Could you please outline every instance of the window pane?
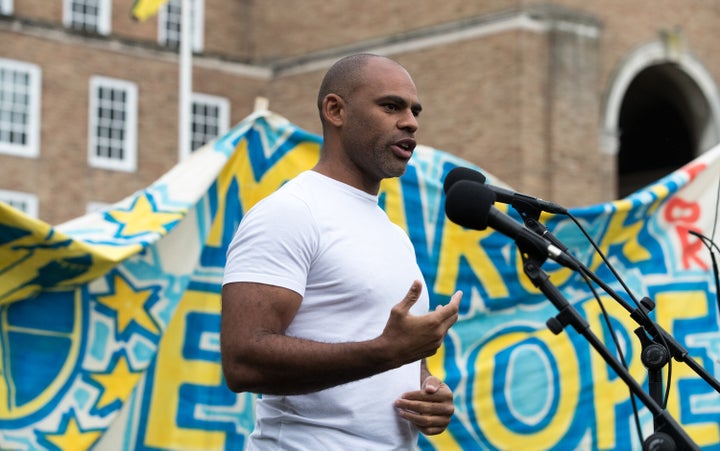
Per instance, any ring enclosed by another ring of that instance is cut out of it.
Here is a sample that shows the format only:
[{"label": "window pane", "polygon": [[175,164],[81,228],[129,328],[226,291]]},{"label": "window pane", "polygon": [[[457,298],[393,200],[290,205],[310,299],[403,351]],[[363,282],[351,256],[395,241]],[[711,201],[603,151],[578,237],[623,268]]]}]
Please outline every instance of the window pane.
[{"label": "window pane", "polygon": [[[158,19],[158,42],[162,45],[175,49],[179,48],[181,39],[182,17],[182,0],[170,0],[159,10]],[[191,14],[191,22],[190,26],[191,30],[192,49],[196,52],[201,52],[203,47],[204,19],[204,0],[190,0]]]},{"label": "window pane", "polygon": [[108,169],[135,171],[135,137],[137,98],[135,85],[129,82],[101,77],[94,77],[91,81],[90,118],[92,131],[89,141],[89,159],[91,165]]},{"label": "window pane", "polygon": [[0,202],[4,202],[32,217],[37,218],[38,212],[38,200],[36,195],[22,192],[5,190],[0,190]]},{"label": "window pane", "polygon": [[70,27],[77,29],[92,32],[98,32],[99,30],[100,0],[71,0],[71,4]]},{"label": "window pane", "polygon": [[174,48],[178,48],[179,46],[181,35],[182,7],[181,9],[182,1],[180,0],[170,0],[165,7],[164,33],[165,37],[164,44],[169,47]]},{"label": "window pane", "polygon": [[0,146],[7,145],[12,146],[16,145],[23,146],[28,143],[28,135],[31,131],[29,121],[32,107],[30,93],[32,89],[30,82],[30,76],[27,70],[20,68],[5,67],[0,69]]},{"label": "window pane", "polygon": [[84,31],[90,33],[97,33],[105,35],[110,34],[112,1],[110,0],[64,0],[64,7],[63,22],[66,27]]},{"label": "window pane", "polygon": [[225,132],[227,127],[228,103],[226,99],[200,95],[195,95],[195,99],[192,104],[191,109],[191,144],[190,149],[193,151],[210,142]]}]

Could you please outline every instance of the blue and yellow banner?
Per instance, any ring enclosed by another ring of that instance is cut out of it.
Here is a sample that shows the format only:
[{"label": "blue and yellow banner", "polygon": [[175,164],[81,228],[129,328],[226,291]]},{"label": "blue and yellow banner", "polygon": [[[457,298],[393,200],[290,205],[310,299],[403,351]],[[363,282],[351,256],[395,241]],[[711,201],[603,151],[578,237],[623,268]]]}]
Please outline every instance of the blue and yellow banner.
[{"label": "blue and yellow banner", "polygon": [[[244,212],[298,173],[312,167],[319,157],[320,138],[271,113],[256,113],[226,135],[198,151],[151,186],[103,210],[52,228],[0,203],[0,449],[240,450],[253,426],[253,394],[232,394],[223,383],[219,349],[220,293],[226,249]],[[448,153],[419,146],[404,177],[383,182],[380,199],[390,218],[410,233],[434,304],[446,303],[457,288],[465,291],[460,318],[431,362],[431,371],[445,380],[454,392],[456,413],[446,433],[420,439],[419,447],[426,450],[501,449],[641,449],[638,422],[644,438],[653,432],[653,414],[639,401],[637,423],[627,386],[572,326],[554,335],[545,324],[559,312],[524,274],[518,250],[511,240],[491,230],[477,231],[463,229],[445,218],[442,186],[445,175],[456,166],[474,166]],[[564,216],[543,215],[540,220],[589,268],[626,299],[647,297],[657,304],[649,315],[688,351],[688,356],[715,378],[720,372],[720,331],[718,325],[718,296],[709,247],[694,232],[717,238],[720,148],[715,148],[656,183],[620,201],[570,210],[599,247],[627,286],[620,284],[574,222]],[[542,265],[552,282],[614,355],[622,354],[632,377],[647,391],[648,372],[641,360],[641,345],[634,331],[639,326],[622,305],[599,289],[599,301],[582,277],[549,261]],[[684,363],[673,360],[671,374],[662,372],[668,390],[667,411],[702,449],[720,449],[720,395]],[[519,219],[511,208],[497,207]]]}]

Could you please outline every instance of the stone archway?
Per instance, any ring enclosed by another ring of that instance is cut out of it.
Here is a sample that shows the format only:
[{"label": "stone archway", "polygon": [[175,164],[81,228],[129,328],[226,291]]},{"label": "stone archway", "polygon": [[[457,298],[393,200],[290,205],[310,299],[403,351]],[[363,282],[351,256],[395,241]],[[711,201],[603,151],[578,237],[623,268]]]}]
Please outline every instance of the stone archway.
[{"label": "stone archway", "polygon": [[623,197],[671,172],[720,142],[720,98],[715,84],[707,71],[678,44],[677,37],[646,45],[631,54],[621,67],[612,83],[605,110],[602,150],[617,155],[617,197]]}]

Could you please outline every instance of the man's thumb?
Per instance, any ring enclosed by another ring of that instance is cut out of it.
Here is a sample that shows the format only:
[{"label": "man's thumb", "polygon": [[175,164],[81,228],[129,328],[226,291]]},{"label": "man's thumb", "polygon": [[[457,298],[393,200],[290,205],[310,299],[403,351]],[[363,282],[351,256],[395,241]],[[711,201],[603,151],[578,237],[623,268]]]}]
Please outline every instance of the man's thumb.
[{"label": "man's thumb", "polygon": [[440,388],[441,382],[437,377],[433,376],[429,376],[424,379],[422,386],[423,391],[427,393],[435,393]]}]

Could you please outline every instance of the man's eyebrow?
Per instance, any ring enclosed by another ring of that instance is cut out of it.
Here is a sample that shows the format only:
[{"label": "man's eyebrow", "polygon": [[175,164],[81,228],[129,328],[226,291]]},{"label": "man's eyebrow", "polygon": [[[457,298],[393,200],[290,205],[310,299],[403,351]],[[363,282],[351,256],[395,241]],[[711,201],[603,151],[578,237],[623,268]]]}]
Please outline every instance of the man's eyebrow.
[{"label": "man's eyebrow", "polygon": [[[379,99],[382,101],[391,101],[396,104],[402,107],[406,107],[409,105],[407,100],[400,96],[393,95],[389,95]],[[413,112],[418,113],[422,111],[422,105],[418,102],[414,102],[410,107]]]}]

